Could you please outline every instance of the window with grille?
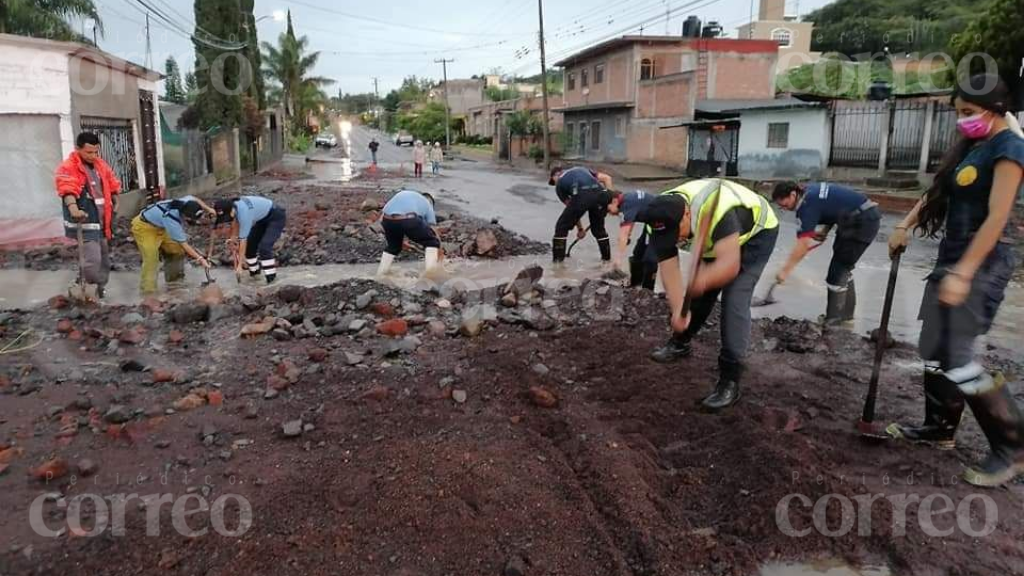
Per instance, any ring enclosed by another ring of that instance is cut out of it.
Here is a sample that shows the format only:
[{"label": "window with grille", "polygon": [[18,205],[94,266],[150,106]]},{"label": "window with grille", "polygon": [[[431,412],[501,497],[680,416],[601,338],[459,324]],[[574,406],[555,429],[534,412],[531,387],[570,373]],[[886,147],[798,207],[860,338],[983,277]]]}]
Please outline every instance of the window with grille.
[{"label": "window with grille", "polygon": [[640,80],[651,80],[654,76],[654,64],[653,60],[649,59],[644,59],[641,61],[640,74]]},{"label": "window with grille", "polygon": [[789,127],[790,127],[789,123],[769,123],[768,128],[768,137],[767,148],[788,148]]},{"label": "window with grille", "polygon": [[625,118],[626,117],[621,115],[616,118],[615,125],[615,135],[617,138],[621,138],[625,136],[625,125],[626,123]]},{"label": "window with grille", "polygon": [[776,41],[780,47],[789,47],[792,43],[792,33],[790,30],[783,28],[779,28],[772,31],[772,40]]},{"label": "window with grille", "polygon": [[595,150],[600,150],[601,136],[601,121],[593,121],[591,124],[590,136],[591,140],[591,149],[597,151]]},{"label": "window with grille", "polygon": [[581,87],[588,87],[589,83],[588,78],[588,70],[584,69],[580,72]]},{"label": "window with grille", "polygon": [[571,91],[575,89],[575,73],[567,73],[567,90]]},{"label": "window with grille", "polygon": [[595,66],[594,75],[594,84],[599,84],[603,83],[604,79],[604,74],[605,68],[604,64],[599,64]]}]

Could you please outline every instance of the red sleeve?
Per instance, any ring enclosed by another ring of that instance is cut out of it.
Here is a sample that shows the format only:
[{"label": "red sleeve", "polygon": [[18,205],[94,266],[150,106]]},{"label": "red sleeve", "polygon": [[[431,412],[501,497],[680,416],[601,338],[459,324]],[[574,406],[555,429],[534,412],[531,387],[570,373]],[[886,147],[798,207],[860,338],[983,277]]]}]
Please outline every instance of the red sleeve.
[{"label": "red sleeve", "polygon": [[55,173],[55,186],[58,196],[62,197],[68,195],[79,196],[81,192],[81,183],[79,179],[65,162],[59,166]]}]

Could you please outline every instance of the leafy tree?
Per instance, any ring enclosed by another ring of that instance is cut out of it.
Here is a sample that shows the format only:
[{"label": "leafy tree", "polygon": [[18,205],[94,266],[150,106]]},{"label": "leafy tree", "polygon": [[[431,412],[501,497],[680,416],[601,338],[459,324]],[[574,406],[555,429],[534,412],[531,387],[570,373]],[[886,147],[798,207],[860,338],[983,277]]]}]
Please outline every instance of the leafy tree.
[{"label": "leafy tree", "polygon": [[194,104],[201,129],[209,129],[216,126],[233,127],[242,124],[242,102],[238,92],[245,92],[248,86],[244,83],[251,80],[251,74],[243,70],[242,63],[248,61],[239,57],[239,51],[226,49],[210,39],[239,40],[242,15],[239,10],[238,0],[195,0],[194,7],[196,26],[193,42],[196,54],[195,72],[197,93]]},{"label": "leafy tree", "polygon": [[194,72],[190,71],[184,75],[184,90],[187,103],[193,103],[198,92],[197,80]]},{"label": "leafy tree", "polygon": [[187,95],[185,89],[182,84],[182,80],[179,68],[175,59],[172,56],[167,58],[165,65],[165,93],[164,98],[166,101],[178,104],[185,104],[187,101]]},{"label": "leafy tree", "polygon": [[[1024,104],[1024,83],[1020,76],[1020,70],[1024,57],[1024,4],[1019,0],[995,0],[982,15],[960,34],[955,35],[951,42],[955,59],[959,64],[968,54],[975,53],[989,54],[995,61],[1000,74],[1017,96],[1017,105]],[[972,74],[985,71],[985,61],[981,58],[974,57],[967,66],[960,67]]]},{"label": "leafy tree", "polygon": [[527,111],[521,110],[505,115],[504,121],[510,133],[515,136],[525,136],[530,134],[530,126],[531,114]]},{"label": "leafy tree", "polygon": [[92,0],[0,0],[0,33],[49,38],[57,40],[77,41],[91,44],[93,39],[81,36],[68,21],[72,19],[87,18],[96,22],[97,31],[102,35],[103,25],[95,4]]},{"label": "leafy tree", "polygon": [[263,57],[264,73],[277,84],[271,89],[272,96],[284,106],[286,122],[290,123],[293,134],[307,131],[307,118],[311,112],[317,112],[327,99],[321,88],[334,83],[329,78],[310,75],[319,60],[320,52],[307,53],[309,40],[306,36],[296,37],[289,11],[287,31],[280,35],[276,46],[267,42],[263,43]]},{"label": "leafy tree", "polygon": [[445,106],[438,102],[432,102],[425,105],[422,109],[412,112],[400,113],[397,118],[397,128],[410,132],[416,138],[426,142],[443,141],[445,137]]},{"label": "leafy tree", "polygon": [[340,111],[346,114],[362,114],[370,110],[376,101],[376,97],[373,93],[351,94],[339,94],[334,104]]},{"label": "leafy tree", "polygon": [[243,51],[248,62],[251,75],[248,92],[248,96],[254,100],[260,111],[266,108],[266,92],[256,22],[254,14],[254,0],[238,0],[238,7],[241,12],[243,36],[246,41],[246,45]]},{"label": "leafy tree", "polygon": [[485,95],[489,100],[497,102],[518,98],[519,94],[514,88],[505,88],[503,89],[496,86],[490,86],[485,89]]}]

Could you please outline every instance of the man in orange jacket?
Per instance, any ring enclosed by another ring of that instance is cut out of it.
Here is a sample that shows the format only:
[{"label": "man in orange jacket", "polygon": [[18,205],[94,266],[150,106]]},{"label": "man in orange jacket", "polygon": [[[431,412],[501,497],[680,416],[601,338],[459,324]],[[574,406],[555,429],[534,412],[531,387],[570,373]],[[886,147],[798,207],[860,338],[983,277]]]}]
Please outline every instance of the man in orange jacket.
[{"label": "man in orange jacket", "polygon": [[112,238],[112,224],[121,184],[111,167],[99,157],[100,139],[95,133],[83,132],[76,138],[76,150],[56,169],[55,180],[57,194],[62,199],[65,231],[69,238],[77,239],[77,232],[79,225],[83,233],[83,246],[85,265],[82,273],[86,282],[97,285],[101,298],[109,277],[110,265],[108,241]]}]

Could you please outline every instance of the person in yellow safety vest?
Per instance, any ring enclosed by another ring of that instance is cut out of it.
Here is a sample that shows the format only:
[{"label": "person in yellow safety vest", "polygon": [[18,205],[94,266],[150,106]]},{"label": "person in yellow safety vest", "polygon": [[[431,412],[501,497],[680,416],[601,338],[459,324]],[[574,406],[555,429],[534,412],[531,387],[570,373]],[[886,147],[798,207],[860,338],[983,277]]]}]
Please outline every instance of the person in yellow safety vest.
[{"label": "person in yellow safety vest", "polygon": [[[701,401],[701,408],[712,413],[723,410],[737,401],[740,394],[739,385],[749,344],[751,325],[751,302],[755,286],[768,262],[777,241],[779,222],[767,199],[740,184],[725,179],[704,179],[690,182],[660,195],[638,214],[636,220],[651,226],[653,246],[659,263],[658,270],[661,275],[671,313],[670,323],[673,334],[667,344],[651,353],[656,362],[667,363],[691,355],[691,341],[708,319],[720,294],[722,298],[721,325],[722,348],[719,357],[719,380],[713,392]],[[705,245],[691,248],[691,252],[699,251],[703,261],[691,286],[691,309],[686,315],[682,312],[686,291],[679,262],[677,243],[691,240],[698,232],[702,219],[710,213],[710,228]]]}]

